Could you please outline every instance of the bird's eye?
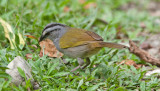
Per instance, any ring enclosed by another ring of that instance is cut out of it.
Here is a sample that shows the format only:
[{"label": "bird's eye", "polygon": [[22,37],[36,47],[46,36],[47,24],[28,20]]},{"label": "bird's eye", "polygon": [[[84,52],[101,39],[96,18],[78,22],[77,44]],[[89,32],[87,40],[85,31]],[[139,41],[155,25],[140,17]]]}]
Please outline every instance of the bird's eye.
[{"label": "bird's eye", "polygon": [[45,34],[48,35],[51,33],[49,32],[47,33]]},{"label": "bird's eye", "polygon": [[58,28],[56,29],[54,30],[56,31],[61,30]]}]

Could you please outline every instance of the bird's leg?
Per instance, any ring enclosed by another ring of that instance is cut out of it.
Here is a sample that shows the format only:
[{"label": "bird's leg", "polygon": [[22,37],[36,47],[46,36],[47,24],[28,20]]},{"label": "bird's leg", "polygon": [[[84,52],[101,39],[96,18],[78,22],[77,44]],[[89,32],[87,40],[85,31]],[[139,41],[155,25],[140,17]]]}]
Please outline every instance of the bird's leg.
[{"label": "bird's leg", "polygon": [[62,56],[61,58],[64,64],[68,65],[70,63],[68,62],[67,62]]},{"label": "bird's leg", "polygon": [[88,56],[86,59],[86,65],[83,66],[82,69],[86,68],[90,63],[90,60]]},{"label": "bird's leg", "polygon": [[84,63],[83,59],[79,58],[77,58],[78,62],[79,65],[75,68],[72,70],[70,71],[73,72],[81,67]]}]

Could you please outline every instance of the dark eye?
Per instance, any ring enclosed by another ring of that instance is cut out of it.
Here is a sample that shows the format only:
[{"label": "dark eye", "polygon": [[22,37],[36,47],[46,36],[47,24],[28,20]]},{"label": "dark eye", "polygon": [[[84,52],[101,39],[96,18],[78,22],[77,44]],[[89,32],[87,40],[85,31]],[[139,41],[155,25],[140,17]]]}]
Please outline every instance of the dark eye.
[{"label": "dark eye", "polygon": [[56,31],[61,30],[58,28],[56,29],[54,30]]},{"label": "dark eye", "polygon": [[47,35],[47,36],[51,33],[49,32],[45,34]]}]

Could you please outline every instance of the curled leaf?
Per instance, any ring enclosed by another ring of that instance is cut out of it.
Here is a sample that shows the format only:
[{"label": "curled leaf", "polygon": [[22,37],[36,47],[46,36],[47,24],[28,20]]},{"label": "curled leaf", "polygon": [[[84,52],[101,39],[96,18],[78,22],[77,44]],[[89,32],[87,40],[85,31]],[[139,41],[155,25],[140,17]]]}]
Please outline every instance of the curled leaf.
[{"label": "curled leaf", "polygon": [[43,51],[44,53],[44,54],[49,56],[50,57],[61,57],[64,55],[58,51],[51,40],[47,39],[42,41],[41,40],[40,45],[41,48],[40,53],[41,58],[43,55]]},{"label": "curled leaf", "polygon": [[94,7],[95,8],[96,7],[96,3],[92,2],[89,3],[84,6],[84,9],[88,9]]},{"label": "curled leaf", "polygon": [[0,22],[4,29],[6,39],[7,37],[9,41],[11,46],[11,49],[15,49],[15,45],[14,47],[15,43],[15,35],[13,31],[12,30],[11,26],[5,21],[1,18],[0,17]]},{"label": "curled leaf", "polygon": [[30,35],[23,35],[29,38],[36,39],[38,39],[34,36]]},{"label": "curled leaf", "polygon": [[65,6],[63,10],[65,12],[69,12],[70,10],[71,9],[67,6]]},{"label": "curled leaf", "polygon": [[[4,29],[5,37],[9,40],[11,48],[11,49],[15,49],[16,42],[15,38],[16,40],[15,35],[15,33],[14,33],[10,24],[5,21],[1,18],[0,17],[0,22]],[[20,32],[18,30],[19,44],[22,45],[22,48],[25,44],[25,42]]]},{"label": "curled leaf", "polygon": [[144,65],[140,64],[136,64],[135,61],[127,59],[122,61],[118,64],[125,64],[131,66],[132,65],[137,69],[142,67]]}]

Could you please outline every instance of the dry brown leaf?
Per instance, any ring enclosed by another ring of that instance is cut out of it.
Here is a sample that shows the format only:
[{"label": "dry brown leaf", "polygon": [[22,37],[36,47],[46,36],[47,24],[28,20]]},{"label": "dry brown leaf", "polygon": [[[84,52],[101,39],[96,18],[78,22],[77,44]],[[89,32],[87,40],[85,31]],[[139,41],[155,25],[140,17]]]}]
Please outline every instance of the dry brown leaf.
[{"label": "dry brown leaf", "polygon": [[67,6],[66,5],[63,9],[64,12],[69,12],[70,10],[71,9]]},{"label": "dry brown leaf", "polygon": [[37,45],[30,45],[33,47],[37,49],[38,48]]},{"label": "dry brown leaf", "polygon": [[128,65],[135,65],[136,63],[132,60],[125,60],[125,64]]},{"label": "dry brown leaf", "polygon": [[25,55],[27,59],[32,59],[32,54],[28,53]]},{"label": "dry brown leaf", "polygon": [[85,0],[78,0],[80,4],[84,4],[85,2]]},{"label": "dry brown leaf", "polygon": [[45,40],[44,40],[39,43],[41,48],[39,56],[42,57],[43,55],[43,51],[44,49],[44,54],[49,56],[50,57],[61,57],[64,55],[58,51],[51,40],[47,39]]},{"label": "dry brown leaf", "polygon": [[135,68],[137,69],[143,67],[141,66],[145,66],[142,64],[136,64]]},{"label": "dry brown leaf", "polygon": [[144,22],[141,22],[140,25],[140,27],[144,29],[145,27],[146,29],[146,26]]},{"label": "dry brown leaf", "polygon": [[125,64],[131,66],[132,65],[137,69],[143,66],[142,64],[136,64],[135,61],[127,59],[122,61],[118,64]]},{"label": "dry brown leaf", "polygon": [[117,30],[116,35],[116,39],[123,39],[127,38],[128,40],[128,37],[126,33],[124,33],[121,26],[118,26],[116,30]]},{"label": "dry brown leaf", "polygon": [[122,64],[131,65],[137,64],[132,60],[127,59],[122,61],[118,64]]},{"label": "dry brown leaf", "polygon": [[34,36],[30,35],[23,35],[26,36],[29,38],[38,39]]},{"label": "dry brown leaf", "polygon": [[84,9],[88,9],[92,7],[96,8],[94,7],[96,7],[96,3],[92,2],[89,3],[84,6]]}]

